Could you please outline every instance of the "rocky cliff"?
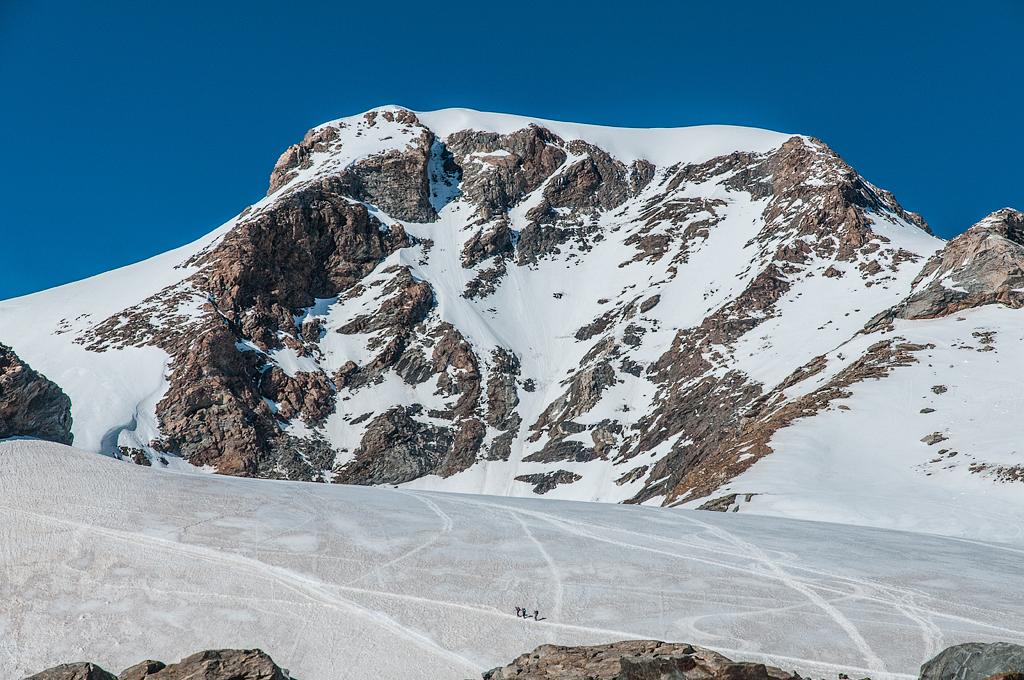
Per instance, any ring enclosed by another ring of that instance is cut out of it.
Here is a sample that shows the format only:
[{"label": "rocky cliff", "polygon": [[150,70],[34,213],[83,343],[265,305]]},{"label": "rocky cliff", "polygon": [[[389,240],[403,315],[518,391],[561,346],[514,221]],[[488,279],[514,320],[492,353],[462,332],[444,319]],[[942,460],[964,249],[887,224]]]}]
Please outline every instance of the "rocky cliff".
[{"label": "rocky cliff", "polygon": [[909,340],[903,326],[985,306],[1021,307],[1021,213],[1004,209],[946,244],[933,236],[922,218],[861,177],[819,139],[724,127],[655,131],[615,130],[453,111],[423,114],[387,107],[317,127],[282,155],[272,172],[268,196],[167,268],[167,283],[115,311],[67,310],[53,331],[92,355],[158,348],[166,359],[160,398],[120,418],[150,425],[112,435],[150,460],[176,456],[225,474],[362,484],[405,484],[490,493],[544,493],[587,500],[692,504],[713,495],[778,448],[779,437],[852,396],[866,380],[886,379],[917,363],[928,343]]},{"label": "rocky cliff", "polygon": [[0,439],[15,436],[34,437],[69,445],[73,442],[71,408],[71,402],[67,395],[55,384],[23,362],[10,347],[0,344]]}]

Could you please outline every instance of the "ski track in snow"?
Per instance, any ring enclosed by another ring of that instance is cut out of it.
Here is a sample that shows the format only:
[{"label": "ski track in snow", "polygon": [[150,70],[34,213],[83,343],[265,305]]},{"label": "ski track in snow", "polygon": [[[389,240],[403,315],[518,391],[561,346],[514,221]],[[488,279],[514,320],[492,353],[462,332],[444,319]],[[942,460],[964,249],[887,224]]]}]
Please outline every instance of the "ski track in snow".
[{"label": "ski track in snow", "polygon": [[[819,678],[839,672],[869,674],[876,680],[902,680],[943,647],[970,639],[1024,641],[1024,589],[1018,580],[1020,550],[1012,546],[837,525],[668,509],[251,480],[174,473],[135,466],[53,444],[25,440],[0,443],[0,677],[28,674],[70,659],[88,658],[116,671],[146,657],[172,661],[203,648],[258,645],[303,680],[382,677],[467,678],[543,644],[599,644],[623,639],[654,638],[704,645],[739,660],[766,662]],[[542,621],[516,619],[513,607],[524,604],[541,612]]]}]

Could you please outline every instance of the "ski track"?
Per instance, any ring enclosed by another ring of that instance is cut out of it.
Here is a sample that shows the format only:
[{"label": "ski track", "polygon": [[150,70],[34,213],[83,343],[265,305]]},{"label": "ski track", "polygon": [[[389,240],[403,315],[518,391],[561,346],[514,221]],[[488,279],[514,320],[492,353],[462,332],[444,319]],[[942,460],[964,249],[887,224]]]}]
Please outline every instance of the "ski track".
[{"label": "ski track", "polygon": [[[686,522],[697,525],[737,548],[733,550],[721,547],[699,546],[703,550],[727,557],[746,559],[753,555],[769,569],[769,575],[807,597],[810,602],[824,611],[847,633],[868,662],[866,671],[892,675],[864,639],[855,625],[832,605],[833,601],[858,600],[890,607],[915,623],[920,630],[925,649],[924,658],[929,658],[939,651],[942,637],[933,616],[990,629],[995,634],[1021,635],[1021,631],[1007,628],[980,620],[936,611],[916,604],[914,599],[922,594],[910,589],[901,589],[828,571],[797,564],[793,568],[833,580],[836,585],[832,587],[815,580],[812,587],[783,569],[760,548],[729,533],[689,517],[681,518]],[[528,515],[543,519],[569,533],[615,545],[743,572],[753,576],[765,576],[764,572],[750,567],[652,548],[648,545],[618,541],[586,529],[620,532],[620,528],[559,518],[542,512],[511,508],[501,503],[492,503],[453,497],[452,501],[469,505],[506,508],[514,513]],[[692,548],[693,543],[642,532],[630,532],[630,535]],[[848,593],[832,601],[821,598],[813,589],[841,593],[844,584],[859,588],[860,592]],[[994,620],[998,620],[998,611],[983,612]],[[958,539],[963,542],[990,547],[987,543]],[[1014,552],[1023,552],[1007,546],[992,546]],[[780,611],[791,607],[759,610],[761,611]],[[744,611],[745,615],[758,611]]]},{"label": "ski track", "polygon": [[686,518],[686,520],[707,530],[753,555],[770,570],[772,574],[790,588],[803,594],[813,603],[828,614],[847,634],[864,656],[870,670],[876,673],[887,673],[885,665],[864,638],[857,627],[835,607],[807,585],[781,567],[757,546],[736,536],[726,530],[712,526],[691,518]]},{"label": "ski track", "polygon": [[[301,666],[310,651],[300,638],[347,619],[340,634],[349,653],[344,675],[365,677],[369,651],[352,647],[383,645],[466,677],[542,644],[593,644],[626,639],[683,639],[733,656],[814,673],[860,673],[882,680],[905,680],[911,666],[937,654],[947,635],[999,638],[1024,642],[1018,590],[1005,612],[982,580],[962,602],[943,580],[957,577],[949,568],[937,569],[938,589],[912,579],[917,568],[891,570],[900,553],[886,554],[905,539],[874,542],[865,559],[882,558],[881,570],[814,556],[834,534],[808,522],[805,535],[793,525],[774,541],[769,518],[736,519],[678,510],[587,505],[395,489],[367,490],[176,474],[143,469],[61,448],[74,466],[50,476],[35,474],[46,458],[0,458],[0,529],[47,538],[47,545],[71,547],[55,563],[73,584],[107,583],[119,606],[146,601],[148,592],[159,603],[189,602],[200,591],[208,601],[202,612],[242,610],[272,620],[280,611],[298,619],[294,630],[277,642],[276,654]],[[166,552],[187,559],[155,558],[179,572],[211,575],[162,583],[163,570],[140,561],[140,579],[112,578],[75,562],[78,547],[96,543],[104,556]],[[1012,578],[1012,564],[1024,550],[965,539],[924,537],[925,543],[954,556],[988,555],[1002,579]],[[511,610],[521,596],[540,590],[551,613],[546,619],[524,625]],[[27,655],[16,637],[1,635],[0,656],[16,667]],[[785,630],[807,624],[809,639],[774,645],[776,624]],[[30,556],[16,540],[12,553],[0,548],[0,558]],[[86,645],[89,629],[68,623]],[[237,575],[210,587],[225,569]],[[751,521],[761,521],[767,531],[751,533]],[[109,541],[136,547],[130,550],[109,547]],[[648,572],[653,581],[632,580]]]},{"label": "ski track", "polygon": [[561,615],[564,587],[560,572],[557,565],[543,545],[533,534],[524,519],[517,513],[510,511],[509,513],[521,526],[525,534],[535,545],[547,564],[552,574],[555,584],[555,592],[553,612],[555,618],[559,619]]},{"label": "ski track", "polygon": [[[424,635],[399,624],[389,617],[327,592],[323,583],[288,570],[238,555],[227,553],[207,547],[183,544],[164,539],[107,528],[19,509],[5,504],[0,509],[10,514],[26,516],[41,521],[64,526],[87,533],[91,533],[134,545],[141,545],[194,558],[236,566],[272,579],[289,589],[309,599],[334,608],[346,609],[373,624],[408,640],[422,649],[478,672],[485,669],[450,650],[445,649]],[[374,591],[353,588],[349,590],[371,594],[382,594]]]},{"label": "ski track", "polygon": [[453,525],[452,519],[440,509],[438,505],[428,498],[421,497],[417,494],[407,491],[398,491],[403,495],[415,498],[423,503],[442,519],[442,527],[440,531],[419,545],[378,566],[374,567],[372,572],[368,572],[343,584],[348,586],[363,580],[372,574],[378,576],[379,581],[384,570],[412,556],[433,545],[444,535],[450,533]]}]

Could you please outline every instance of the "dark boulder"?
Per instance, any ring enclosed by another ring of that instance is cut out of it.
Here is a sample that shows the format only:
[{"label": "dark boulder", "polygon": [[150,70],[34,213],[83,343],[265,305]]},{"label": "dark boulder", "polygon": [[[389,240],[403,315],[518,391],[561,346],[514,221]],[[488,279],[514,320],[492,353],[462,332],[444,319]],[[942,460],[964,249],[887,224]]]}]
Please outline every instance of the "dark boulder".
[{"label": "dark boulder", "polygon": [[993,643],[966,643],[949,647],[921,666],[920,680],[983,680],[994,675],[1015,671],[1024,671],[1024,646],[1003,642]]},{"label": "dark boulder", "polygon": [[25,680],[119,680],[116,676],[89,662],[75,662],[77,663],[62,664],[43,671],[28,678]]}]

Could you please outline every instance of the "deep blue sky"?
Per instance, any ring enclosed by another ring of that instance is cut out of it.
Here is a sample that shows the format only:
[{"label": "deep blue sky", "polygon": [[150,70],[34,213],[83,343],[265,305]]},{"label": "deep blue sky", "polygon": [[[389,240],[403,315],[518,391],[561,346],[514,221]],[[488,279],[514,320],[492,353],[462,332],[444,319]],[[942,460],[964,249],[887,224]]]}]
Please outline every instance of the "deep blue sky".
[{"label": "deep blue sky", "polygon": [[423,111],[454,106],[600,124],[642,127],[729,123],[814,135],[824,140],[870,181],[893,192],[907,209],[921,212],[940,236],[952,237],[991,211],[1010,205],[1024,210],[1024,1],[958,2],[684,2],[458,2],[187,2],[0,0],[0,300],[100,273],[186,243],[211,230],[264,195],[270,171],[281,153],[315,124],[391,102]]}]

